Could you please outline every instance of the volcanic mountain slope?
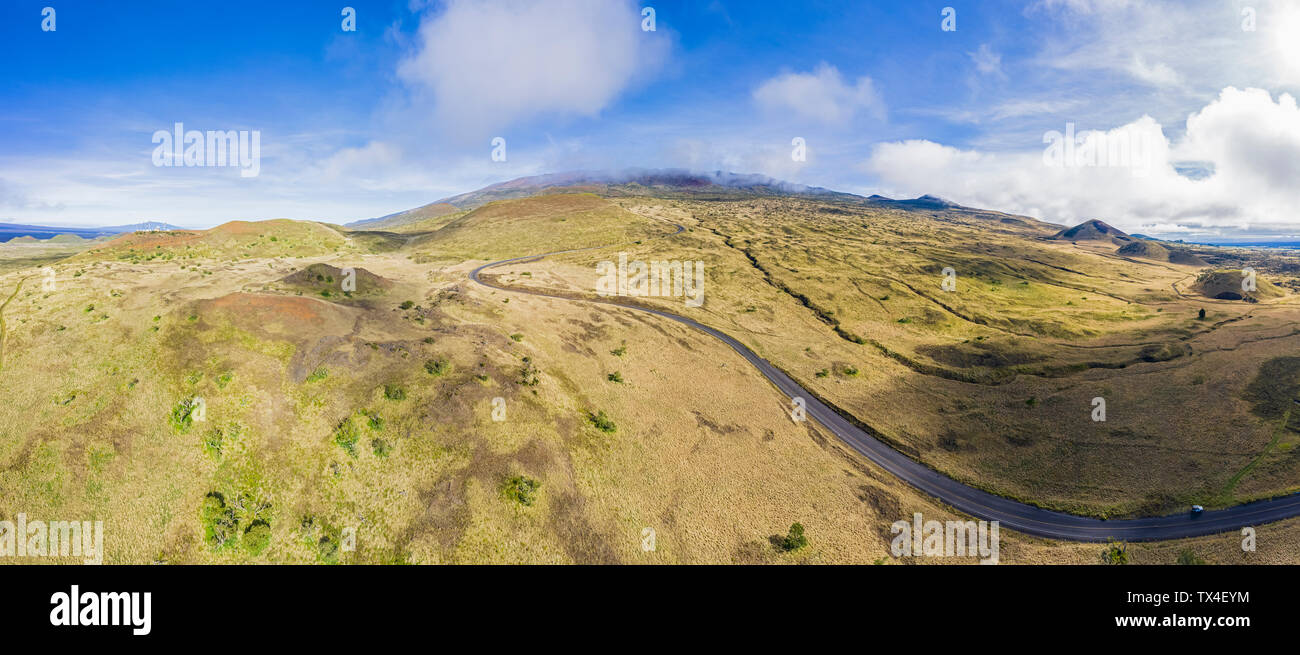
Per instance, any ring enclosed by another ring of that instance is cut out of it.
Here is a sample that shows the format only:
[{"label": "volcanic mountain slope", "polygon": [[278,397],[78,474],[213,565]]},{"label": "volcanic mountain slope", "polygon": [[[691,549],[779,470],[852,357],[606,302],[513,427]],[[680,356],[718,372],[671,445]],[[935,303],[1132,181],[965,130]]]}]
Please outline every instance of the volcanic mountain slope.
[{"label": "volcanic mountain slope", "polygon": [[[0,410],[0,516],[96,516],[109,526],[106,562],[645,562],[871,562],[888,553],[887,523],[917,507],[938,517],[946,513],[847,453],[817,428],[792,424],[780,410],[753,417],[753,407],[775,405],[779,396],[727,348],[709,337],[643,315],[491,291],[465,283],[468,264],[418,265],[403,254],[366,253],[310,258],[266,257],[221,264],[221,275],[204,275],[186,261],[78,260],[55,265],[60,285],[52,292],[24,285],[5,310],[12,327],[0,390],[9,399]],[[264,291],[261,286],[317,280],[361,263],[377,278],[393,282],[380,306],[346,304],[317,294]],[[499,238],[518,213],[549,220],[554,200],[514,203],[509,214],[479,214],[474,225]],[[774,547],[770,539],[798,519],[808,526],[816,545],[792,554]],[[557,229],[607,229],[608,208],[570,213]],[[729,384],[705,388],[690,381],[704,362],[714,362]],[[1021,558],[1080,559],[1086,554],[1069,546],[1050,556],[1033,545]],[[657,549],[643,549],[645,527],[656,530]],[[684,524],[710,526],[704,538]],[[671,227],[642,218],[665,235]],[[340,546],[355,535],[355,552]]]},{"label": "volcanic mountain slope", "polygon": [[324,263],[316,263],[305,267],[283,278],[277,283],[265,285],[263,289],[272,290],[299,295],[317,296],[344,304],[355,304],[382,297],[392,292],[395,286],[394,282],[373,273],[363,268],[341,268]]},{"label": "volcanic mountain slope", "polygon": [[1139,258],[1190,266],[1208,266],[1207,262],[1196,255],[1183,249],[1167,247],[1149,240],[1134,237],[1133,240],[1120,248],[1115,252],[1122,256]]},{"label": "volcanic mountain slope", "polygon": [[[1280,298],[1286,295],[1285,291],[1267,280],[1263,280],[1242,270],[1209,270],[1200,274],[1192,286],[1193,290],[1208,298],[1223,300],[1242,300],[1253,303],[1263,300]],[[1253,286],[1247,281],[1254,276]]]},{"label": "volcanic mountain slope", "polygon": [[245,258],[266,257],[305,257],[337,252],[350,248],[347,238],[337,230],[318,223],[280,219],[260,222],[232,221],[207,230],[144,231],[122,234],[80,255],[80,259],[88,261],[119,260],[137,262],[158,260],[231,261]]},{"label": "volcanic mountain slope", "polygon": [[[0,415],[0,517],[102,517],[110,563],[379,562],[889,562],[890,524],[919,512],[939,521],[954,515],[850,451],[813,422],[792,422],[787,399],[720,341],[665,319],[614,307],[493,290],[467,282],[467,272],[490,260],[581,248],[590,250],[506,264],[484,272],[501,283],[593,296],[597,263],[620,259],[704,262],[705,303],[689,308],[680,296],[625,299],[687,315],[730,333],[906,453],[955,477],[1014,497],[1091,514],[1162,513],[1190,500],[1223,505],[1295,487],[1295,435],[1274,410],[1288,394],[1296,318],[1289,296],[1249,305],[1181,296],[1190,274],[1042,239],[1053,231],[1037,221],[975,210],[881,207],[862,199],[708,188],[697,197],[684,188],[602,196],[569,191],[491,202],[433,229],[397,235],[289,222],[254,223],[154,241],[141,235],[53,265],[57,285],[43,289],[31,268],[0,276],[5,295]],[[1171,564],[1185,547],[1214,562],[1295,561],[1300,526],[1290,521],[1263,527],[1259,552],[1243,554],[1233,535],[1135,548],[1135,561]],[[1002,562],[1096,562],[1096,544],[1055,544],[1003,531]],[[786,552],[780,538],[795,521],[806,527],[810,546]],[[344,269],[356,271],[360,299],[342,294]],[[1110,402],[1107,422],[1089,419],[1097,395]]]},{"label": "volcanic mountain slope", "polygon": [[623,171],[577,171],[530,176],[490,185],[478,190],[445,198],[420,208],[387,216],[346,224],[350,228],[391,229],[464,210],[472,210],[494,201],[517,199],[547,194],[593,193],[608,197],[629,196],[673,197],[677,196],[727,198],[760,196],[799,195],[830,198],[853,199],[858,197],[821,188],[785,182],[761,175],[722,172],[702,173],[676,169],[630,169]]},{"label": "volcanic mountain slope", "polygon": [[407,226],[413,223],[425,222],[429,219],[435,219],[462,211],[461,209],[445,201],[439,201],[410,210],[399,212],[378,218],[359,221],[347,224],[350,229],[381,230],[392,229]]},{"label": "volcanic mountain slope", "polygon": [[631,212],[608,200],[589,193],[552,193],[525,199],[502,200],[486,204],[443,225],[434,231],[415,235],[412,241],[412,250],[420,261],[455,259],[463,261],[495,259],[562,250],[629,243],[661,235],[665,229],[664,225]]},{"label": "volcanic mountain slope", "polygon": [[[903,451],[952,476],[1013,497],[1069,511],[1106,516],[1171,512],[1191,503],[1228,504],[1284,492],[1300,485],[1300,470],[1290,464],[1300,435],[1287,428],[1274,444],[1280,425],[1256,413],[1251,402],[1209,403],[1206,394],[1242,399],[1266,363],[1300,345],[1299,312],[1289,295],[1268,306],[1204,302],[1184,292],[1195,273],[1048,239],[1034,222],[1005,223],[955,211],[938,214],[790,197],[716,202],[617,200],[631,211],[686,225],[684,234],[616,249],[561,255],[536,264],[499,268],[503,283],[591,294],[594,268],[624,250],[629,261],[704,261],[709,272],[705,306],[691,312],[679,298],[636,298],[637,302],[689,315],[734,335],[804,385],[866,424]],[[1101,422],[1091,419],[1092,399],[1100,397],[1127,408]],[[1231,438],[1200,429],[1209,424],[1234,424]]]},{"label": "volcanic mountain slope", "polygon": [[892,204],[899,207],[943,210],[963,208],[960,205],[936,196],[927,194],[913,199],[897,200],[878,195],[871,195],[868,200],[878,203]]},{"label": "volcanic mountain slope", "polygon": [[1133,240],[1128,235],[1100,220],[1093,219],[1070,228],[1064,229],[1052,237],[1055,239],[1073,241],[1104,241],[1122,245]]}]

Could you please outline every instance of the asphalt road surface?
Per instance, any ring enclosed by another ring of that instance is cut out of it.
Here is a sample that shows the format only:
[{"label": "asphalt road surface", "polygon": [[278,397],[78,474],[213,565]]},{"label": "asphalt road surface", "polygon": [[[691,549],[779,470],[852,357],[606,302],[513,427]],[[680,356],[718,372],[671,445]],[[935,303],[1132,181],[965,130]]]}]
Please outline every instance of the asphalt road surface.
[{"label": "asphalt road surface", "polygon": [[952,479],[901,453],[834,411],[780,370],[725,333],[691,319],[664,311],[619,303],[609,300],[577,299],[536,291],[504,287],[481,280],[478,275],[483,270],[512,262],[533,261],[548,256],[588,249],[575,249],[502,260],[483,265],[470,272],[470,279],[481,285],[501,290],[577,302],[612,305],[625,309],[653,314],[710,334],[734,349],[789,398],[803,398],[807,417],[815,420],[869,460],[923,492],[964,513],[1027,534],[1062,540],[1101,542],[1111,539],[1126,541],[1166,540],[1228,532],[1300,515],[1300,493],[1203,513],[1193,518],[1190,511],[1168,516],[1121,520],[1106,520],[1046,510],[983,491]]}]

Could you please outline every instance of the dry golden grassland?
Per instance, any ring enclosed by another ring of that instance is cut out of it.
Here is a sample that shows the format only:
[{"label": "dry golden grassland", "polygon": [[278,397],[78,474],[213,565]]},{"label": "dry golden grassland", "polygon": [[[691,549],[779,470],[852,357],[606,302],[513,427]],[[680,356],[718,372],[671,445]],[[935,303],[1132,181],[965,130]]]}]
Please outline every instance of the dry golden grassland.
[{"label": "dry golden grassland", "polygon": [[7,242],[0,242],[0,274],[31,269],[38,269],[46,265],[72,256],[92,246],[94,242],[73,237],[67,240],[55,239],[46,239],[31,241],[13,239]]},{"label": "dry golden grassland", "polygon": [[[1285,406],[1273,385],[1248,390],[1266,354],[1290,342],[1287,299],[1248,307],[1184,297],[1170,286],[1196,271],[1123,262],[1067,243],[1041,242],[1013,231],[956,225],[963,238],[915,226],[912,215],[846,216],[771,200],[736,205],[558,195],[493,203],[424,231],[365,234],[294,221],[229,225],[190,235],[134,235],[57,264],[54,291],[28,280],[6,307],[0,414],[0,518],[104,520],[109,563],[303,562],[973,563],[975,559],[892,558],[890,525],[920,511],[928,520],[958,517],[850,451],[814,423],[792,422],[785,398],[723,343],[667,320],[624,309],[488,289],[467,281],[468,271],[489,259],[608,244],[616,247],[502,266],[499,281],[592,293],[595,262],[624,250],[634,257],[705,261],[707,286],[704,307],[688,309],[681,299],[643,299],[725,329],[925,462],[998,491],[1085,510],[1133,511],[1153,494],[1219,488],[1245,468],[1222,503],[1294,485],[1292,433],[1268,413]],[[1024,340],[1043,358],[1026,366],[1132,358],[1137,331],[1145,341],[1187,336],[1194,353],[1162,362],[1001,379],[997,366],[974,367],[981,382],[959,379],[969,368],[929,354],[985,335],[1003,354]],[[1300,520],[1259,527],[1259,551],[1242,554],[1236,534],[1128,547],[1134,562],[1173,563],[1185,549],[1212,563],[1295,563]],[[1050,542],[1002,531],[1002,563],[1098,562],[1103,545]],[[947,301],[927,285],[931,247],[959,270],[970,264],[979,297]],[[849,224],[879,223],[866,239],[898,239],[897,247],[856,250]],[[1105,426],[1079,425],[1097,388],[1112,398]],[[794,521],[806,526],[809,546],[789,553],[776,545]],[[904,357],[839,336],[818,312],[837,318],[845,331],[876,341]],[[31,268],[0,275],[0,295],[8,297]],[[1013,269],[1032,281],[1033,301],[1015,295]],[[1012,262],[1024,243],[1048,266]],[[928,310],[943,314],[942,321],[897,323]],[[358,288],[344,293],[341,275],[355,268]],[[1085,359],[1064,343],[1104,347]],[[1006,438],[1005,426],[1019,426],[1029,444]],[[1012,330],[1040,330],[1055,336],[1011,337]],[[1200,421],[1229,420],[1234,430],[1211,429]],[[968,236],[990,250],[962,253]],[[1208,324],[1191,322],[1200,306],[1209,308]],[[916,370],[920,359],[950,375]],[[654,531],[655,550],[644,549],[646,527]],[[911,246],[906,264],[888,261]]]},{"label": "dry golden grassland", "polygon": [[[591,294],[596,262],[627,252],[630,260],[704,260],[708,285],[704,307],[688,308],[679,297],[636,299],[723,328],[790,373],[801,383],[883,433],[902,450],[958,479],[1016,498],[1074,512],[1106,516],[1167,513],[1197,503],[1216,507],[1297,490],[1300,482],[1294,447],[1300,434],[1262,409],[1259,391],[1267,387],[1293,399],[1299,390],[1295,376],[1261,375],[1261,367],[1300,346],[1296,297],[1285,294],[1253,304],[1206,298],[1190,291],[1197,268],[1117,258],[1114,246],[1042,239],[1053,231],[1027,222],[1005,223],[994,215],[945,215],[878,209],[851,210],[803,200],[649,204],[640,199],[625,202],[637,212],[686,224],[685,233],[635,246],[563,255],[532,264],[502,268],[531,274],[504,277],[513,284],[561,287]],[[942,267],[957,270],[957,291],[942,291]],[[1092,400],[1106,398],[1106,421],[1094,421]]]},{"label": "dry golden grassland", "polygon": [[664,229],[655,222],[625,210],[617,205],[590,193],[544,195],[518,200],[505,200],[491,203],[441,224],[434,232],[411,238],[411,249],[418,263],[452,263],[470,260],[489,261],[538,253],[640,241],[661,235]]}]

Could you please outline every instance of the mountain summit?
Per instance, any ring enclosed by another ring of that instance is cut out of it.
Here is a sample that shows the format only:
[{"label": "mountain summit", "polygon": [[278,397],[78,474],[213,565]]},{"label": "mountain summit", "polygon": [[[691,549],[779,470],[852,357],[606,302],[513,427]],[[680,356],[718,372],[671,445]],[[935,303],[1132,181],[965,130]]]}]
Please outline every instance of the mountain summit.
[{"label": "mountain summit", "polygon": [[1059,240],[1080,241],[1108,241],[1118,245],[1132,241],[1130,236],[1100,220],[1093,219],[1059,232],[1052,237]]},{"label": "mountain summit", "polygon": [[958,204],[934,195],[926,194],[913,199],[894,199],[879,195],[872,195],[868,199],[875,202],[917,209],[948,209],[963,208]]},{"label": "mountain summit", "polygon": [[659,196],[679,194],[725,196],[784,195],[813,195],[831,198],[860,198],[856,195],[784,181],[758,174],[741,174],[723,171],[695,172],[679,169],[629,169],[622,171],[572,171],[523,177],[490,185],[477,190],[441,199],[417,209],[349,223],[345,227],[364,227],[368,229],[391,227],[418,220],[427,208],[438,208],[441,213],[459,210],[471,210],[493,201],[521,198],[547,193],[566,192],[594,192],[610,195],[646,195],[653,193]]}]

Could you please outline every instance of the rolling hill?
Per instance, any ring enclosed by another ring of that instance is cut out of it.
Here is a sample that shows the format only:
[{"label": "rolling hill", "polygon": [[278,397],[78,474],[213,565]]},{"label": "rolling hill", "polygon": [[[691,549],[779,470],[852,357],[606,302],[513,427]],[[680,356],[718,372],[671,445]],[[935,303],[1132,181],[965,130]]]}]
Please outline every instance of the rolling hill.
[{"label": "rolling hill", "polygon": [[1100,220],[1094,219],[1063,230],[1051,237],[1058,240],[1079,241],[1101,241],[1113,243],[1120,245],[1130,242],[1132,237]]},{"label": "rolling hill", "polygon": [[122,234],[76,257],[83,259],[115,259],[132,261],[169,260],[228,260],[257,257],[304,257],[336,252],[349,246],[347,237],[336,230],[323,224],[282,219],[255,222],[233,221],[205,230],[142,231]]},{"label": "rolling hill", "polygon": [[434,219],[461,211],[458,207],[444,201],[438,201],[417,208],[400,212],[377,218],[358,221],[346,224],[346,227],[354,229],[381,230],[396,228],[424,221],[428,219]]},{"label": "rolling hill", "polygon": [[1243,270],[1210,270],[1199,274],[1192,288],[1205,297],[1222,300],[1241,300],[1250,302],[1283,297],[1287,293],[1268,280],[1255,277],[1255,289],[1248,289],[1243,282],[1248,278]]},{"label": "rolling hill", "polygon": [[73,227],[30,225],[0,222],[0,243],[17,237],[28,236],[43,240],[62,235],[75,235],[87,240],[130,232],[146,230],[175,230],[184,229],[173,225],[157,222],[150,222],[127,225],[82,228]]},{"label": "rolling hill", "polygon": [[[1300,435],[1275,410],[1300,393],[1291,375],[1300,309],[1271,285],[1293,281],[1286,252],[1256,263],[1266,303],[1218,302],[1199,294],[1229,283],[1232,271],[1192,289],[1193,271],[1052,237],[1060,226],[928,198],[911,201],[861,197],[724,174],[679,177],[658,173],[633,179],[552,178],[510,183],[412,210],[403,225],[356,229],[287,220],[228,223],[209,230],[123,234],[78,256],[49,263],[58,284],[46,290],[30,264],[0,274],[6,296],[0,357],[0,515],[97,516],[115,525],[107,563],[874,562],[888,555],[891,524],[918,511],[939,519],[962,517],[863,458],[814,421],[791,420],[789,400],[725,343],[669,319],[583,299],[614,301],[676,313],[733,337],[854,423],[931,470],[1011,499],[1099,518],[1165,514],[1194,502],[1223,507],[1284,492],[1300,484]],[[598,265],[620,259],[704,263],[703,304],[691,307],[677,294],[602,299],[595,291]],[[1098,546],[1031,538],[1004,530],[1004,562],[1096,562]],[[1237,543],[1207,537],[1142,547],[1136,561],[1171,564],[1185,547],[1216,563],[1242,562]],[[1273,524],[1254,557],[1293,562],[1300,521]],[[798,520],[814,546],[788,553],[772,541]],[[468,275],[489,261],[517,258],[482,273],[502,289],[473,284]],[[1096,396],[1112,403],[1106,422],[1090,418]],[[657,533],[657,551],[641,548],[647,526]],[[357,289],[343,288],[347,268],[356,273]],[[356,550],[341,549],[344,534],[355,534]]]},{"label": "rolling hill", "polygon": [[381,217],[345,224],[348,228],[388,229],[461,210],[471,210],[494,201],[515,199],[554,193],[597,193],[604,196],[669,196],[683,194],[696,198],[711,197],[777,196],[789,194],[848,199],[858,196],[778,180],[760,175],[723,172],[701,173],[675,169],[630,169],[625,171],[576,171],[524,177],[490,185],[477,190],[441,199],[422,207]]},{"label": "rolling hill", "polygon": [[1193,253],[1181,248],[1172,248],[1146,239],[1131,237],[1133,240],[1122,246],[1116,251],[1119,255],[1192,266],[1208,266],[1207,262]]}]

